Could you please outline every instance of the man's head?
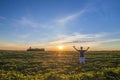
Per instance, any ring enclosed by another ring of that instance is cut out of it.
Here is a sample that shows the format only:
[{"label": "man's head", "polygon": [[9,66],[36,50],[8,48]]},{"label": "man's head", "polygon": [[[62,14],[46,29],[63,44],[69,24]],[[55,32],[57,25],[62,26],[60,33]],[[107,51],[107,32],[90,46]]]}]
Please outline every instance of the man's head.
[{"label": "man's head", "polygon": [[83,50],[83,47],[81,45],[80,49]]}]

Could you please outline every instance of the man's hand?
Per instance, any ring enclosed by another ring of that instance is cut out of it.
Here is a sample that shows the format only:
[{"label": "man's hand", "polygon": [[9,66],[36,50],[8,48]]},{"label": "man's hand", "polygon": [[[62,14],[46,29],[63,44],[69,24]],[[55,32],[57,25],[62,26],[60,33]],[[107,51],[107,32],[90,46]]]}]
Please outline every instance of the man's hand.
[{"label": "man's hand", "polygon": [[87,50],[91,47],[89,47],[85,50]]},{"label": "man's hand", "polygon": [[74,49],[79,52],[79,50],[75,48],[77,47],[73,46]]},{"label": "man's hand", "polygon": [[75,48],[75,46],[72,47]]}]

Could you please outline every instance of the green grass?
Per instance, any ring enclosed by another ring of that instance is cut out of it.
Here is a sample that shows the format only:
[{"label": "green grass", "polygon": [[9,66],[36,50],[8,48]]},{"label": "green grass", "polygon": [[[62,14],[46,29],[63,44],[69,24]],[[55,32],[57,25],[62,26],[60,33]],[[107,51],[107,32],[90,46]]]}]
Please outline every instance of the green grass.
[{"label": "green grass", "polygon": [[87,52],[85,55],[87,64],[83,65],[79,65],[78,63],[79,59],[79,54],[75,52],[45,52],[33,51],[29,52],[25,51],[0,51],[0,80],[120,80],[120,52],[116,51],[98,52]]}]

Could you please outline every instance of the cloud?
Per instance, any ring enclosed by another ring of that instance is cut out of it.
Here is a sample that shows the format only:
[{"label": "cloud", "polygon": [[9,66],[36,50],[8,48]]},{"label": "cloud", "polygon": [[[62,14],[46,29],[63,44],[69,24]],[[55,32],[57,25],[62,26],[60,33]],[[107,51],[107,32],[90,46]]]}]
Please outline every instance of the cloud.
[{"label": "cloud", "polygon": [[23,39],[24,39],[29,37],[31,35],[29,34],[20,34],[16,36]]},{"label": "cloud", "polygon": [[[70,24],[69,22],[72,21],[81,16],[88,10],[86,9],[82,9],[82,10],[73,14],[69,15],[66,16],[62,18],[62,17],[58,19],[52,19],[49,21],[42,23],[36,22],[35,20],[31,19],[28,17],[21,17],[18,21],[17,19],[17,23],[23,26],[31,27],[35,28],[39,28],[37,27],[42,28],[46,28],[51,29],[52,28],[56,28],[56,26],[59,27],[64,26],[64,25],[69,23]],[[57,27],[57,29],[58,29],[58,28]]]},{"label": "cloud", "polygon": [[104,43],[108,43],[113,42],[120,41],[120,39],[118,38],[115,38],[111,39],[106,39],[100,40],[97,42]]},{"label": "cloud", "polygon": [[4,20],[5,18],[6,20],[6,17],[0,16],[0,19]]},{"label": "cloud", "polygon": [[84,34],[78,33],[74,33],[70,35],[58,35],[56,38],[56,40],[49,42],[50,47],[51,46],[55,46],[61,44],[67,46],[73,46],[74,45],[81,46],[79,45],[84,46],[88,46],[95,47],[104,45],[106,43],[112,44],[110,43],[113,42],[120,41],[120,39],[118,38],[106,38],[106,37],[111,35],[109,33],[105,33],[93,34]]},{"label": "cloud", "polygon": [[29,38],[31,35],[31,33],[14,33],[13,31],[12,36],[15,37],[17,39],[21,39],[19,40],[24,39],[22,40]]},{"label": "cloud", "polygon": [[85,9],[82,10],[76,13],[72,14],[60,19],[56,20],[56,22],[60,23],[58,24],[63,24],[63,25],[79,17],[84,14],[87,10]]},{"label": "cloud", "polygon": [[78,43],[82,43],[95,42],[97,39],[105,36],[106,35],[102,33],[100,34],[84,34],[78,33],[74,33],[71,35],[58,35],[57,39],[58,37],[58,40],[50,42],[50,44],[65,44]]},{"label": "cloud", "polygon": [[[41,39],[37,40],[38,41],[31,40],[26,42],[26,41],[23,42],[28,44],[26,45],[39,46],[39,47],[42,46],[40,47],[45,46],[45,47],[48,46],[55,46],[61,44],[66,45],[70,45],[70,46],[74,45],[78,45],[91,46],[99,46],[105,43],[109,43],[113,42],[120,41],[120,39],[118,38],[105,38],[108,36],[112,36],[108,33],[104,33],[92,34],[86,34],[76,33],[77,32],[70,34],[72,35],[59,34],[53,37],[56,37],[48,40],[47,37],[46,36]],[[28,34],[24,35],[20,35],[18,36],[22,39],[25,39],[29,37],[30,35],[31,34]],[[47,41],[44,41],[44,39],[46,40],[47,39]],[[42,40],[43,38],[43,41],[40,40]]]},{"label": "cloud", "polygon": [[[53,37],[56,37],[50,41],[50,40],[43,42],[42,43],[40,38],[38,41],[30,40],[31,41],[26,41],[26,37],[27,39],[30,35],[31,34],[22,35],[22,34],[18,36],[21,38],[20,43],[19,41],[15,41],[17,42],[13,44],[14,43],[7,44],[9,43],[4,43],[3,45],[3,43],[0,45],[4,47],[0,47],[3,49],[6,48],[12,49],[12,46],[14,50],[16,48],[17,50],[17,46],[19,46],[18,49],[21,47],[21,49],[25,49],[29,47],[29,46],[36,47],[43,47],[49,49],[53,49],[54,51],[55,46],[62,44],[64,46],[66,46],[66,49],[71,50],[73,45],[78,46],[76,47],[81,46],[88,47],[88,46],[92,47],[93,51],[95,49],[101,49],[101,46],[103,46],[102,48],[103,50],[103,47],[107,48],[106,49],[110,46],[104,46],[104,45],[106,43],[110,43],[110,45],[112,41],[113,42],[120,41],[120,39],[118,38],[111,38],[107,39],[109,38],[106,39],[106,36],[112,36],[108,33],[104,33],[92,34],[85,34],[77,33],[73,33],[69,35],[61,34],[59,34]],[[115,49],[117,49],[116,47]],[[11,48],[10,47],[11,45]]]},{"label": "cloud", "polygon": [[30,19],[26,17],[22,17],[21,19],[17,20],[17,23],[23,26],[36,28],[37,27],[44,27],[39,23],[35,22],[35,21]]}]

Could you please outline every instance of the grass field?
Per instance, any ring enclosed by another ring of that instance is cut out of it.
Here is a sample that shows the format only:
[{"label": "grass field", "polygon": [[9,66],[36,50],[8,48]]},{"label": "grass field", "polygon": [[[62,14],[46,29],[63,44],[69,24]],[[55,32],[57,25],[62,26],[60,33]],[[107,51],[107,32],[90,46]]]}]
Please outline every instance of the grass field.
[{"label": "grass field", "polygon": [[120,52],[118,51],[103,51],[97,52],[88,52],[85,54],[87,63],[84,65],[80,65],[78,64],[79,56],[80,55],[75,52],[48,52],[30,51],[31,52],[23,51],[0,51],[0,80],[120,80]]}]

